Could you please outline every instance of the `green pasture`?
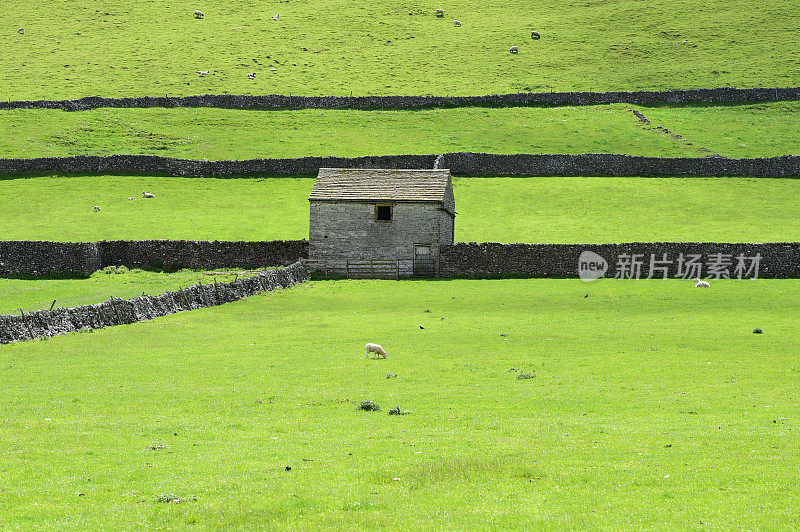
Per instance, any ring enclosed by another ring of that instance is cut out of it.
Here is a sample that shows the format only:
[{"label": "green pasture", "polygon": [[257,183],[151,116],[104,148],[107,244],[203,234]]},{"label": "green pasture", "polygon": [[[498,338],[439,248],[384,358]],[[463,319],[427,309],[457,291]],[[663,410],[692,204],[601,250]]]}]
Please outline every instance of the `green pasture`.
[{"label": "green pasture", "polygon": [[[690,0],[683,2],[619,0],[549,0],[513,3],[446,0],[439,2],[372,0],[311,0],[304,2],[250,0],[194,1],[55,0],[45,3],[8,1],[0,13],[0,99],[57,99],[90,96],[190,95],[212,93],[322,95],[428,94],[455,95],[561,90],[621,90],[739,86],[741,87],[797,85],[800,13],[794,0],[767,0],[756,3],[744,0]],[[443,19],[434,17],[436,7],[446,10]],[[193,18],[195,8],[205,13],[203,20]],[[532,29],[541,33],[541,40],[531,40]],[[519,46],[519,54],[509,54],[510,46]],[[454,28],[454,18],[464,25]],[[195,71],[210,71],[201,77]]]},{"label": "green pasture", "polygon": [[112,297],[127,299],[145,294],[152,296],[200,283],[227,282],[237,278],[252,275],[247,272],[238,272],[231,270],[211,271],[205,272],[201,271],[185,270],[169,273],[114,267],[110,267],[94,273],[86,279],[53,278],[49,279],[30,279],[0,278],[0,314],[18,314],[20,309],[26,312],[49,308],[55,299],[55,307],[73,307],[106,301]]},{"label": "green pasture", "polygon": [[772,103],[726,106],[699,106],[679,107],[659,106],[640,108],[651,121],[651,128],[660,125],[702,146],[714,153],[728,157],[769,157],[783,155],[800,155],[800,102],[795,102]]},{"label": "green pasture", "polygon": [[[50,110],[16,110],[0,113],[0,157],[33,157],[87,155],[140,154],[211,160],[316,156],[354,156],[396,154],[425,154],[465,151],[497,153],[619,153],[632,155],[674,157],[698,157],[713,154],[732,157],[766,157],[798,153],[800,122],[800,105],[796,101],[753,105],[700,107],[644,107],[621,104],[579,107],[470,108],[402,111],[304,110],[293,111],[192,108],[162,109],[121,109],[107,108],[81,112]],[[632,109],[637,109],[651,120],[650,126],[640,124]]]},{"label": "green pasture", "polygon": [[[616,178],[594,177],[453,178],[457,212],[455,240],[476,241],[567,243],[595,243],[652,241],[692,241],[749,242],[800,241],[800,226],[796,223],[800,204],[800,180],[786,179],[710,178]],[[0,180],[0,240],[26,240],[93,241],[104,239],[264,240],[308,238],[309,198],[313,178],[235,178],[227,179],[108,175],[104,176],[49,176]],[[142,190],[156,194],[154,199],[141,199]],[[100,213],[92,211],[95,204],[101,207]]]},{"label": "green pasture", "polygon": [[[469,108],[405,111],[300,110],[293,111],[190,108],[166,109],[99,109],[82,112],[68,112],[53,110],[17,110],[0,113],[0,157],[23,157],[128,154],[143,154],[207,160],[318,156],[356,156],[394,154],[426,154],[463,151],[502,153],[623,153],[635,155],[702,156],[699,145],[692,145],[643,129],[626,105],[601,106],[545,108]],[[792,118],[782,117],[778,120],[796,123]]]},{"label": "green pasture", "polygon": [[[800,379],[796,325],[798,280],[717,281],[707,290],[696,290],[690,281],[537,280],[441,281],[322,281],[219,306],[126,326],[0,346],[3,400],[0,404],[0,524],[23,529],[261,528],[546,529],[793,529],[798,527],[800,445],[796,436]],[[390,354],[386,360],[360,360],[365,342],[380,342]],[[380,404],[379,413],[355,410],[366,399]],[[409,415],[387,415],[395,405]]]}]

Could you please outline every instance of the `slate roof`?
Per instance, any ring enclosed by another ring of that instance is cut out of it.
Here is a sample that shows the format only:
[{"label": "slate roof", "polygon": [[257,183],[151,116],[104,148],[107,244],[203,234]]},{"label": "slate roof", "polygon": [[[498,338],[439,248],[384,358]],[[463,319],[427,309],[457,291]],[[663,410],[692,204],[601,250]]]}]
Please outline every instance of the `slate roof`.
[{"label": "slate roof", "polygon": [[385,169],[343,169],[321,168],[308,200],[313,201],[398,202],[427,202],[440,203],[451,212],[455,209],[449,170]]}]

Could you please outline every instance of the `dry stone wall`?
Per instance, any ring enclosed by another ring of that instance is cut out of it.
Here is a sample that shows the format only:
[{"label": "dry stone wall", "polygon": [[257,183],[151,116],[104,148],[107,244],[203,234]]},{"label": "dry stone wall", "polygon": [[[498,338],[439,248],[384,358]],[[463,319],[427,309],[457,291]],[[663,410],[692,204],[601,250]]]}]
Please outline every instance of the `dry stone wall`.
[{"label": "dry stone wall", "polygon": [[47,276],[61,274],[87,276],[102,267],[99,243],[80,243],[37,241],[0,241],[0,276]]},{"label": "dry stone wall", "polygon": [[705,89],[681,89],[658,91],[638,91],[518,93],[494,95],[441,97],[437,96],[371,96],[349,97],[332,96],[242,95],[203,95],[179,97],[131,97],[121,98],[87,97],[70,100],[0,101],[0,109],[59,109],[69,111],[78,111],[102,107],[137,108],[208,107],[246,109],[407,109],[430,108],[533,106],[593,105],[615,103],[648,104],[728,103],[733,102],[800,100],[800,87],[770,88],[744,88],[720,87]]},{"label": "dry stone wall", "polygon": [[259,268],[267,266],[281,266],[291,264],[302,258],[307,258],[307,240],[246,241],[197,241],[175,240],[145,240],[143,241],[102,241],[98,243],[102,267],[114,265],[172,271],[183,268],[196,269],[235,268]]},{"label": "dry stone wall", "polygon": [[[652,277],[715,277],[714,272],[726,273],[727,277],[736,278],[741,256],[742,278],[779,278],[800,278],[800,242],[751,244],[743,243],[712,243],[651,242],[646,243],[598,244],[545,244],[461,243],[440,248],[440,274],[444,277],[488,278],[495,277],[555,278],[575,278],[579,276],[579,260],[584,252],[591,252],[603,258],[608,268],[603,277],[636,278],[646,278],[653,272]],[[755,271],[749,271],[753,266],[754,259],[758,262]]]},{"label": "dry stone wall", "polygon": [[0,175],[14,176],[36,174],[141,174],[198,177],[223,177],[316,175],[320,168],[435,168],[447,168],[455,175],[477,177],[510,176],[682,176],[800,177],[800,156],[791,155],[768,158],[731,159],[722,157],[674,158],[631,156],[615,154],[513,154],[509,155],[466,152],[457,152],[434,155],[397,155],[354,157],[316,157],[212,161],[189,160],[147,155],[80,156],[19,159],[0,159]]},{"label": "dry stone wall", "polygon": [[308,244],[306,240],[249,241],[195,241],[173,240],[146,240],[142,241],[106,241],[83,243],[72,243],[37,241],[0,241],[0,276],[49,276],[61,274],[86,276],[103,267],[123,265],[137,268],[175,270],[179,269],[252,268],[283,266],[308,257]]},{"label": "dry stone wall", "polygon": [[43,338],[66,333],[132,323],[184,311],[219,305],[238,300],[260,293],[288,287],[307,280],[306,262],[301,260],[287,267],[261,272],[255,276],[226,283],[199,284],[177,291],[169,291],[157,296],[140,296],[129,300],[113,299],[102,303],[71,308],[57,308],[53,310],[42,310],[25,314],[0,316],[0,343]]}]

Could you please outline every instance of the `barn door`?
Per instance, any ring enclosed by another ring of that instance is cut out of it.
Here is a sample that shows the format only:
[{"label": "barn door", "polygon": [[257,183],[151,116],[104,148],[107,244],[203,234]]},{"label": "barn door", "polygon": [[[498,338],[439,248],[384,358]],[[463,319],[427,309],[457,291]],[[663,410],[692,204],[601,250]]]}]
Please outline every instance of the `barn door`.
[{"label": "barn door", "polygon": [[415,245],[414,262],[414,276],[433,276],[435,273],[435,267],[431,251],[431,245],[420,245]]}]

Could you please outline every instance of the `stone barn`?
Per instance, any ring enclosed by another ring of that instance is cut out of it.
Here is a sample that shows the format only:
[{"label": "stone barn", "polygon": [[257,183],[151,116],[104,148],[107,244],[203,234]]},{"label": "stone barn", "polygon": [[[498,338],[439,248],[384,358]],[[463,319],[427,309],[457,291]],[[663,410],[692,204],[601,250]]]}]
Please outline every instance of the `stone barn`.
[{"label": "stone barn", "polygon": [[369,278],[370,266],[390,264],[399,276],[430,276],[438,274],[439,246],[453,244],[454,237],[455,202],[449,170],[379,169],[341,169],[321,168],[309,198],[310,211],[309,261],[313,268],[325,268],[328,272],[349,274],[361,268]]}]

